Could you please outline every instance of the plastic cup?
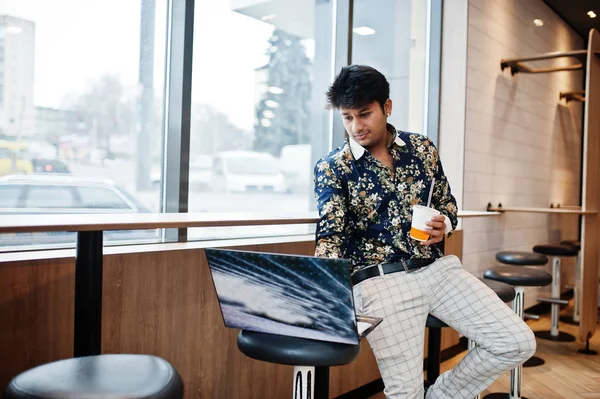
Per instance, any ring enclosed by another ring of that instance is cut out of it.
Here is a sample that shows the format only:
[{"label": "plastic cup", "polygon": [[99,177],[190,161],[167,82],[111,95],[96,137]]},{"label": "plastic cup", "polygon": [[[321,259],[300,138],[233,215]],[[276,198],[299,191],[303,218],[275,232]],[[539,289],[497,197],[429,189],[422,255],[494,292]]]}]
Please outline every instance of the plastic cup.
[{"label": "plastic cup", "polygon": [[432,216],[440,215],[440,212],[433,208],[420,205],[413,205],[413,211],[411,228],[410,233],[410,237],[418,241],[427,241],[429,238],[429,234],[424,230],[429,228],[431,228],[424,223],[432,220]]}]

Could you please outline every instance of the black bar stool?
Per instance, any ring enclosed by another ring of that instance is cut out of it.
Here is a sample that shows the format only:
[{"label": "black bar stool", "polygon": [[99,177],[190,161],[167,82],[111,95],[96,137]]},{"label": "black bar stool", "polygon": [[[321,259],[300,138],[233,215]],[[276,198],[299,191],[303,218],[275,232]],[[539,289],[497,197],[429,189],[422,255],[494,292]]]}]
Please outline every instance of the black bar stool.
[{"label": "black bar stool", "polygon": [[[503,264],[518,266],[545,266],[548,262],[548,257],[542,254],[533,252],[515,251],[500,251],[495,256],[497,261]],[[534,356],[521,365],[526,368],[531,367],[537,367],[545,364],[544,359]],[[530,319],[539,320],[539,315],[535,315],[527,313],[523,313],[523,319],[526,320]]]},{"label": "black bar stool", "polygon": [[449,326],[447,324],[430,314],[427,318],[426,325],[429,329],[427,346],[428,350],[426,368],[428,381],[433,384],[439,376],[440,372],[441,356],[441,329]]},{"label": "black bar stool", "polygon": [[572,257],[577,256],[578,251],[571,246],[556,244],[545,244],[543,245],[537,245],[532,248],[534,252],[550,256],[552,256],[552,285],[551,298],[543,297],[537,297],[538,301],[551,303],[551,329],[548,331],[536,331],[535,334],[537,338],[563,342],[573,342],[577,339],[573,335],[559,331],[559,319],[560,305],[568,305],[568,300],[564,300],[560,299],[561,289],[561,257]]},{"label": "black bar stool", "polygon": [[95,356],[81,357],[53,362],[36,367],[20,374],[13,379],[8,386],[5,393],[5,399],[79,399],[102,398],[145,399],[182,399],[184,390],[182,379],[174,367],[162,358],[146,355],[107,354]]},{"label": "black bar stool", "polygon": [[290,365],[294,365],[293,384],[294,390],[293,399],[328,399],[329,393],[329,367],[347,364],[353,361],[360,352],[360,345],[354,345],[313,340],[301,338],[243,330],[238,334],[237,345],[242,353],[251,358],[272,363]]},{"label": "black bar stool", "polygon": [[[524,288],[528,286],[540,287],[549,285],[552,281],[552,276],[548,273],[541,270],[517,266],[499,266],[488,269],[484,273],[484,278],[502,282],[513,286],[516,293],[513,303],[513,311],[522,318],[524,313]],[[510,376],[510,393],[493,393],[486,396],[485,399],[528,399],[521,396],[522,378],[522,364],[511,371]]]},{"label": "black bar stool", "polygon": [[496,254],[496,259],[501,263],[510,265],[521,266],[542,266],[548,264],[548,259],[545,255],[538,253],[533,252],[515,251],[501,251]]}]

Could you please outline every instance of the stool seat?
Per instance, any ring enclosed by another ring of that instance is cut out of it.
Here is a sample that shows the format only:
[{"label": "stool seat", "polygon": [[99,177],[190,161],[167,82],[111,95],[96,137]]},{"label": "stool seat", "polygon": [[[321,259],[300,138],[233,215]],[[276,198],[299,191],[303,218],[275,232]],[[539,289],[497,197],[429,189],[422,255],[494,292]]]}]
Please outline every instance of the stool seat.
[{"label": "stool seat", "polygon": [[504,264],[517,265],[544,265],[548,263],[548,258],[544,255],[540,253],[531,252],[515,251],[501,251],[496,254],[496,259],[500,262]]},{"label": "stool seat", "polygon": [[503,282],[492,280],[481,279],[485,284],[495,292],[502,301],[506,303],[511,301],[515,298],[516,292],[512,286]]},{"label": "stool seat", "polygon": [[433,328],[441,328],[448,327],[448,325],[436,317],[429,314],[426,321],[426,327]]},{"label": "stool seat", "polygon": [[564,240],[560,242],[560,244],[565,245],[573,246],[575,248],[579,251],[581,248],[581,242],[578,240]]},{"label": "stool seat", "polygon": [[488,269],[484,272],[484,277],[487,279],[493,280],[516,286],[544,286],[549,285],[552,281],[552,276],[547,272],[540,270],[516,266],[499,266]]},{"label": "stool seat", "polygon": [[319,341],[302,338],[279,335],[243,330],[238,334],[237,345],[240,351],[250,358],[273,363],[300,366],[308,366],[323,367],[343,365],[352,362],[360,352],[360,345],[355,345],[332,342]]},{"label": "stool seat", "polygon": [[6,388],[5,399],[94,399],[98,398],[129,399],[183,399],[183,382],[178,372],[165,360],[158,357],[146,355],[136,355],[114,354],[74,358],[54,362],[39,366],[24,372],[15,377]]},{"label": "stool seat", "polygon": [[576,256],[578,252],[574,247],[569,245],[555,244],[543,244],[541,245],[536,245],[532,248],[534,252],[546,255],[555,256]]}]

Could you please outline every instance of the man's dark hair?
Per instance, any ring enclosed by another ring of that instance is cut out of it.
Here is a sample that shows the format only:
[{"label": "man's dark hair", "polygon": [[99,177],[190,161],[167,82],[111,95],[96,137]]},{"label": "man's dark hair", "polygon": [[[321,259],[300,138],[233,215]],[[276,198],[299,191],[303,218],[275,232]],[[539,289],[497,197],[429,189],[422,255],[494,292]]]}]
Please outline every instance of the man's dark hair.
[{"label": "man's dark hair", "polygon": [[343,67],[326,93],[327,99],[327,108],[331,109],[348,108],[360,108],[369,105],[374,101],[378,101],[383,111],[384,103],[389,97],[389,84],[385,76],[372,67],[364,65],[350,65]]}]

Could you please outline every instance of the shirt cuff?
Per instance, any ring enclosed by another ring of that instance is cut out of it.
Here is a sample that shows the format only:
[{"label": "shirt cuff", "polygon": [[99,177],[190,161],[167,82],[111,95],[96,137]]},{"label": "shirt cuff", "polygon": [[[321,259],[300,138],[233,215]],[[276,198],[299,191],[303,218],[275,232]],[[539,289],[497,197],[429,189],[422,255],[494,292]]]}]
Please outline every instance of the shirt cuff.
[{"label": "shirt cuff", "polygon": [[445,235],[447,236],[452,230],[452,224],[448,216],[444,215],[445,229]]}]

